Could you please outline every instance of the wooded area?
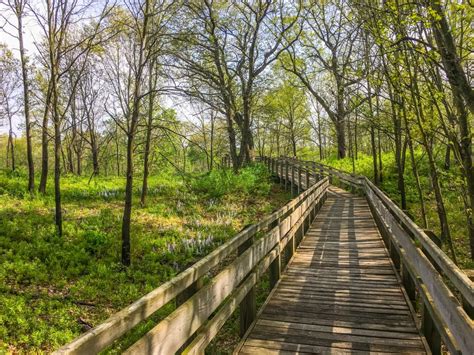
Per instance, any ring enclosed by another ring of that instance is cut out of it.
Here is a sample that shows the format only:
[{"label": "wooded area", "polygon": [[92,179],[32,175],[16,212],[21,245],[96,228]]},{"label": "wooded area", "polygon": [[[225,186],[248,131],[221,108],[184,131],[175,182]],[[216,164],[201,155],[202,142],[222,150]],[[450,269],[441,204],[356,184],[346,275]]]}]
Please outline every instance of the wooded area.
[{"label": "wooded area", "polygon": [[[183,218],[196,212],[195,220],[218,219],[229,198],[234,204],[229,216],[232,232],[289,198],[287,194],[271,186],[268,174],[255,161],[258,156],[288,156],[315,160],[350,173],[364,175],[384,191],[420,226],[429,231],[454,262],[464,269],[474,269],[474,169],[473,165],[474,79],[474,7],[470,0],[292,0],[194,1],[142,0],[0,0],[0,201],[0,246],[9,252],[1,256],[6,293],[22,293],[24,272],[13,281],[9,279],[8,268],[14,269],[17,237],[27,235],[33,240],[37,228],[49,249],[61,248],[75,239],[80,245],[83,230],[93,230],[93,251],[109,242],[108,266],[120,261],[120,272],[132,274],[157,246],[142,247],[139,238],[148,235],[144,214],[151,213],[154,218]],[[85,227],[88,207],[113,211],[106,227],[99,220]],[[24,269],[34,257],[47,265],[48,250],[41,255],[25,253]],[[44,341],[41,335],[37,347],[58,345],[65,340]],[[13,325],[5,325],[0,338],[8,338]],[[260,205],[243,212],[248,200]],[[172,236],[174,244],[180,239],[182,228]],[[158,210],[169,202],[174,212]],[[213,247],[202,238],[204,247],[198,254]],[[48,289],[44,281],[27,283]],[[186,258],[173,272],[190,263]],[[231,169],[223,167],[221,161],[230,161]],[[141,288],[151,287],[142,278]]]}]

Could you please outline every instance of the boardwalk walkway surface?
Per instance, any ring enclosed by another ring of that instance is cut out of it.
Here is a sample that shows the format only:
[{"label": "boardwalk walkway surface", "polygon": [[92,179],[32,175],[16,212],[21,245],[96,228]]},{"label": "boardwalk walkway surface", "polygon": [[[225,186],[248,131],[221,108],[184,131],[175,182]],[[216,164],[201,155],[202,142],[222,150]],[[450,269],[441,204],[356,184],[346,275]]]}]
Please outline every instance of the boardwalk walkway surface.
[{"label": "boardwalk walkway surface", "polygon": [[326,201],[273,292],[239,350],[241,354],[296,353],[426,353],[425,347],[417,329],[411,312],[365,198],[355,196],[336,187],[331,187]]}]

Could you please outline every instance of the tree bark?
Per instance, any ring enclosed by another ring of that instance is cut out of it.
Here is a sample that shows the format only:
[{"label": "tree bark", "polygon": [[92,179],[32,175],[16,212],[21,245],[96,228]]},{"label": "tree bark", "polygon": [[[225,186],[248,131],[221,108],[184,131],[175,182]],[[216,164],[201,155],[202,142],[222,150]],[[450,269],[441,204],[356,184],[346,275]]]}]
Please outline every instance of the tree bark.
[{"label": "tree bark", "polygon": [[337,143],[338,153],[337,155],[338,159],[342,159],[346,157],[346,151],[345,130],[345,124],[344,119],[338,119],[336,123],[336,133]]},{"label": "tree bark", "polygon": [[440,0],[426,2],[429,7],[434,10],[435,14],[431,16],[431,23],[433,32],[447,77],[451,85],[457,89],[472,114],[474,114],[474,91],[470,84],[467,76],[461,64],[461,61],[456,50],[456,45],[453,37],[446,17],[441,5]]},{"label": "tree bark", "polygon": [[[147,122],[146,137],[144,155],[143,178],[142,184],[142,188],[140,202],[142,207],[146,206],[145,205],[148,189],[149,164],[149,160],[151,143],[152,131],[153,121],[154,99],[154,93],[149,93],[148,117]],[[149,81],[149,90],[153,90],[153,63],[150,64]]]},{"label": "tree bark", "polygon": [[12,114],[10,110],[9,100],[6,96],[5,98],[6,112],[8,118],[9,126],[9,130],[7,144],[7,168],[8,166],[8,157],[10,154],[11,160],[11,171],[15,171],[16,166],[15,165],[15,159],[14,144],[13,131],[12,118]]},{"label": "tree bark", "polygon": [[148,25],[150,18],[150,0],[145,0],[143,12],[143,21],[139,36],[139,40],[137,70],[134,80],[133,103],[129,130],[127,133],[127,152],[126,177],[125,200],[124,210],[122,222],[122,264],[128,267],[131,263],[131,249],[130,238],[131,218],[132,206],[133,184],[133,150],[134,140],[138,123],[139,115],[139,106],[141,98],[141,84],[145,65],[146,65],[145,53],[147,42]]},{"label": "tree bark", "polygon": [[48,133],[48,116],[50,112],[51,90],[51,84],[48,84],[42,123],[42,144],[41,173],[39,188],[38,189],[40,193],[45,194],[46,192],[46,188],[48,173],[49,164],[48,147],[49,140]]},{"label": "tree bark", "polygon": [[29,88],[27,65],[27,61],[24,48],[23,29],[23,14],[25,3],[23,2],[17,3],[16,12],[18,28],[18,34],[20,58],[22,74],[23,89],[24,109],[25,122],[27,155],[28,177],[28,190],[31,194],[34,190],[35,181],[34,170],[34,165],[32,149],[32,139],[31,132],[30,111]]}]

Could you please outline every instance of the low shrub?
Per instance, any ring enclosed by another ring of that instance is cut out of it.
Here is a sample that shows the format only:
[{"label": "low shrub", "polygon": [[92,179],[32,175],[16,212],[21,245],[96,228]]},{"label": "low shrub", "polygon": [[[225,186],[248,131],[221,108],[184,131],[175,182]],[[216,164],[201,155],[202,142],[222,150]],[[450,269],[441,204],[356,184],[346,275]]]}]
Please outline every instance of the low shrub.
[{"label": "low shrub", "polygon": [[195,191],[206,194],[211,198],[220,198],[227,194],[236,193],[241,193],[246,195],[255,194],[262,196],[270,194],[271,183],[268,172],[265,166],[261,164],[253,164],[242,169],[237,173],[229,169],[214,170],[209,173],[198,178],[193,182],[192,186]]}]

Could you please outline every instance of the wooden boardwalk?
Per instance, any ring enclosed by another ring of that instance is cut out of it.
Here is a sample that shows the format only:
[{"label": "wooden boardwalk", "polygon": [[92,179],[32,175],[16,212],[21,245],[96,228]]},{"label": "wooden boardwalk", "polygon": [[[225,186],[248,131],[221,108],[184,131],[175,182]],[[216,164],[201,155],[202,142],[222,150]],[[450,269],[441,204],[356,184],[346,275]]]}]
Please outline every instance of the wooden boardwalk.
[{"label": "wooden boardwalk", "polygon": [[365,198],[355,196],[336,187],[331,187],[327,200],[315,219],[273,292],[238,350],[242,354],[305,353],[426,353],[424,343],[417,329],[411,312]]}]

